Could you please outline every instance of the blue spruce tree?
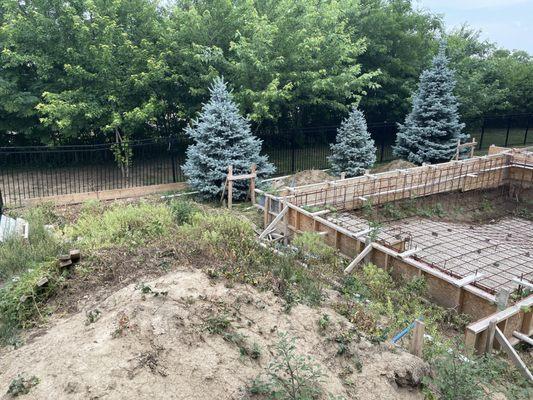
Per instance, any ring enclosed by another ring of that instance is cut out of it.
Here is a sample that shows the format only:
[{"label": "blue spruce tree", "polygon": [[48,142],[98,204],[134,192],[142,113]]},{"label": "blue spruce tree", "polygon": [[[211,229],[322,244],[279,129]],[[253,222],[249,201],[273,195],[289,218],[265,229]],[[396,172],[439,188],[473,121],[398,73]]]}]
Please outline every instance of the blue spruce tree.
[{"label": "blue spruce tree", "polygon": [[[264,177],[274,172],[274,168],[265,156],[260,155],[262,141],[252,134],[249,123],[239,112],[237,105],[235,104],[223,78],[216,78],[210,88],[210,99],[202,108],[199,118],[186,128],[185,132],[194,142],[187,150],[187,159],[182,169],[187,178],[190,187],[200,192],[201,196],[205,198],[213,198],[221,194],[227,175],[228,166],[232,165],[234,174],[249,174],[252,163],[256,164],[258,177]],[[247,193],[249,181],[234,181],[234,198],[241,198]]]},{"label": "blue spruce tree", "polygon": [[465,124],[459,122],[458,103],[453,91],[455,84],[454,73],[448,66],[449,61],[445,54],[445,44],[441,43],[439,51],[432,61],[432,66],[421,74],[418,90],[414,94],[412,110],[405,120],[404,124],[399,124],[399,130],[393,152],[396,156],[417,164],[428,163],[436,163],[448,161],[452,158],[456,150],[457,140],[463,142],[468,139],[468,135],[462,133]]},{"label": "blue spruce tree", "polygon": [[328,158],[331,165],[331,171],[338,176],[341,172],[345,172],[347,177],[354,177],[362,174],[376,162],[376,148],[374,142],[369,133],[364,115],[361,111],[354,107],[347,118],[343,121],[337,132],[336,143],[331,145],[332,155]]}]

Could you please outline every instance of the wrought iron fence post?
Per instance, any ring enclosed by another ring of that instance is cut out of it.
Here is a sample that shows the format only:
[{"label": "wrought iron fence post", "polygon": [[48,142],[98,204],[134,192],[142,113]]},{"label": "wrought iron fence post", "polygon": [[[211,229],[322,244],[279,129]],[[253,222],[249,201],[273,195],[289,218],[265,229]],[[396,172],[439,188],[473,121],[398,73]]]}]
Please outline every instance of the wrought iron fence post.
[{"label": "wrought iron fence post", "polygon": [[380,145],[380,163],[383,162],[384,156],[385,143],[385,139],[383,136]]},{"label": "wrought iron fence post", "polygon": [[527,139],[529,127],[530,115],[528,115],[526,119],[526,127],[524,136],[524,140],[523,145],[526,145],[527,143]]},{"label": "wrought iron fence post", "polygon": [[511,123],[511,118],[509,115],[507,122],[507,128],[505,142],[504,147],[507,147],[508,143],[509,136]]},{"label": "wrought iron fence post", "polygon": [[482,117],[482,122],[480,138],[478,148],[480,150],[482,149],[482,145],[484,136],[485,124],[485,119],[486,118]]},{"label": "wrought iron fence post", "polygon": [[294,135],[291,135],[291,171],[289,172],[295,172],[295,144]]},{"label": "wrought iron fence post", "polygon": [[173,183],[176,183],[177,181],[176,166],[176,161],[174,153],[172,147],[172,141],[170,137],[169,139],[169,145],[168,147],[170,154],[171,163],[172,167],[172,171]]}]

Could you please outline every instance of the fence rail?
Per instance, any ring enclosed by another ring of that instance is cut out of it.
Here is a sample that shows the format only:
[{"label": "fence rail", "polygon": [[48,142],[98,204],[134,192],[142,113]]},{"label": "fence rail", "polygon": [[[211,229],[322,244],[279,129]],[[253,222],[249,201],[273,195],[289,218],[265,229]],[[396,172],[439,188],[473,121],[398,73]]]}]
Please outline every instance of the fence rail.
[{"label": "fence rail", "polygon": [[[132,142],[130,146],[133,156],[127,175],[117,166],[112,144],[74,145],[51,147],[37,146],[0,148],[0,192],[6,205],[21,205],[25,200],[36,198],[170,183],[186,181],[181,169],[184,162],[188,143],[174,138],[170,139],[148,139]],[[337,126],[323,126],[258,135],[263,139],[263,150],[276,167],[277,174],[283,175],[306,169],[329,169],[330,144],[335,140]],[[491,144],[503,146],[515,146],[533,143],[533,135],[528,132],[533,115],[509,115],[501,117],[487,117],[469,124],[467,130],[479,142],[479,150],[487,149]],[[392,123],[371,123],[367,125],[376,144],[378,163],[394,160],[392,148],[396,135],[397,125]]]}]

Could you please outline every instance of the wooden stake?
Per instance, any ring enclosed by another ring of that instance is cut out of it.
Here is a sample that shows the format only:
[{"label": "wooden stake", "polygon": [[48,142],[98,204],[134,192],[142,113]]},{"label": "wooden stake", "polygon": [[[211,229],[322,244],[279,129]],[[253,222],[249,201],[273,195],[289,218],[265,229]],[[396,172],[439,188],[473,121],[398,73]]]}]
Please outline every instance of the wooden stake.
[{"label": "wooden stake", "polygon": [[255,204],[256,199],[255,196],[255,183],[256,167],[256,163],[252,164],[251,171],[252,178],[250,180],[250,196],[252,204]]},{"label": "wooden stake", "polygon": [[233,186],[233,166],[230,165],[228,168],[227,184],[228,186],[228,208],[231,209],[232,207]]},{"label": "wooden stake", "polygon": [[533,382],[533,376],[525,364],[511,344],[502,332],[497,326],[495,329],[495,336],[498,341],[505,352],[506,352],[513,363],[519,371],[530,383]]},{"label": "wooden stake", "polygon": [[497,320],[491,320],[489,323],[488,329],[486,331],[486,337],[485,352],[487,353],[491,353],[493,349],[493,345],[496,327],[497,325]]},{"label": "wooden stake", "polygon": [[418,357],[422,357],[423,344],[424,338],[425,325],[421,320],[415,320],[415,325],[413,331],[413,335],[411,341],[410,349],[410,353]]}]

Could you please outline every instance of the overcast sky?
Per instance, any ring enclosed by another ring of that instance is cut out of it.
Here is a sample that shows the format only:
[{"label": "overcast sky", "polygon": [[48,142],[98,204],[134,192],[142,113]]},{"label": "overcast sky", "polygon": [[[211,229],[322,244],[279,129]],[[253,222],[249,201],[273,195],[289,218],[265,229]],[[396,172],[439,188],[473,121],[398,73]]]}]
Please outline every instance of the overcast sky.
[{"label": "overcast sky", "polygon": [[425,8],[439,14],[443,14],[448,29],[458,26],[465,22],[482,31],[483,38],[487,38],[505,48],[525,50],[533,55],[533,0],[415,0],[420,8]]}]

